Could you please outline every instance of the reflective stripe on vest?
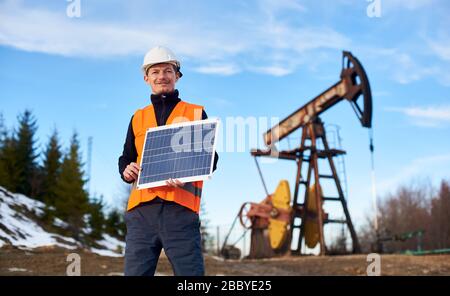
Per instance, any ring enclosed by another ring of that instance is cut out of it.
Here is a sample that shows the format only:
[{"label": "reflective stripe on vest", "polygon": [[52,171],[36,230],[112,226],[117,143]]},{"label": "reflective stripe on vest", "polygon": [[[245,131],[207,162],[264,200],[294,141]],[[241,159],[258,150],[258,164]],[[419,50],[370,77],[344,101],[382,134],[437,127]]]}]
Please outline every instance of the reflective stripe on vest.
[{"label": "reflective stripe on vest", "polygon": [[[157,197],[169,201],[173,201],[192,210],[199,214],[200,206],[200,201],[203,185],[203,181],[189,182],[179,188],[164,186],[139,190],[133,189],[130,194],[128,202],[127,210],[130,210],[143,202],[150,201]],[[137,163],[140,164],[146,131],[149,128],[158,126],[153,106],[151,105],[137,111],[134,115],[132,122],[133,131],[135,136],[135,146],[138,154]],[[167,125],[175,123],[198,120],[202,120],[203,107],[198,105],[190,104],[180,100],[174,108],[166,122]]]}]

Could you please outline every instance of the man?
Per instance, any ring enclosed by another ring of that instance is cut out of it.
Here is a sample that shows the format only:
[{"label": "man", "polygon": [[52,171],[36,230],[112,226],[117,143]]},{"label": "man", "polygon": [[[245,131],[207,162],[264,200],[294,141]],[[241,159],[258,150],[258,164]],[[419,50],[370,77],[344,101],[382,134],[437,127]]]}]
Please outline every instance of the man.
[{"label": "man", "polygon": [[[201,241],[199,215],[202,181],[186,183],[171,179],[167,181],[165,186],[140,190],[132,189],[129,199],[125,219],[127,227],[125,258],[125,275],[154,275],[158,260],[163,248],[172,266],[175,275],[204,275],[204,265],[201,246]],[[207,115],[201,106],[190,104],[181,100],[178,92],[175,88],[175,84],[182,75],[180,71],[180,63],[170,49],[159,46],[152,49],[145,55],[142,67],[145,82],[152,88],[151,105],[136,111],[130,122],[122,155],[119,159],[119,172],[123,180],[128,183],[136,182],[140,168],[139,166],[146,130],[149,128],[173,123],[181,121],[206,119]],[[216,152],[214,163],[214,171],[217,164],[218,156]]]}]

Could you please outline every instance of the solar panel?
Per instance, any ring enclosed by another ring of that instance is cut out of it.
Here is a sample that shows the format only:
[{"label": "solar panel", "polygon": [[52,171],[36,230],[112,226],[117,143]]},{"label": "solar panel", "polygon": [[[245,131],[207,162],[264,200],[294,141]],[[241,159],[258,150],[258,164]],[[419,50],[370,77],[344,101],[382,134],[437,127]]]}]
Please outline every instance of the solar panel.
[{"label": "solar panel", "polygon": [[149,188],[166,185],[168,179],[177,179],[184,183],[208,179],[212,175],[218,120],[214,119],[208,119],[206,120],[192,121],[151,128],[147,130],[140,164],[141,170],[138,176],[137,189]]}]

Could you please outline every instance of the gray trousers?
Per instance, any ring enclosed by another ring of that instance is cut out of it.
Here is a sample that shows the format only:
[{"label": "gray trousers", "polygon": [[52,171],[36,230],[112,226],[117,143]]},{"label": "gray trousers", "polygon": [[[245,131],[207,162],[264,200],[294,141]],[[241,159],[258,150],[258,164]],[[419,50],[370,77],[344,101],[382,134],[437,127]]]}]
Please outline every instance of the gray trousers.
[{"label": "gray trousers", "polygon": [[172,202],[165,201],[159,198],[157,198],[149,202],[144,203],[125,213],[125,220],[127,228],[125,256],[125,276],[150,276],[154,275],[160,254],[163,248],[172,266],[175,275],[186,276],[197,276],[204,275],[204,264],[201,244],[200,223],[198,214],[187,208]]}]

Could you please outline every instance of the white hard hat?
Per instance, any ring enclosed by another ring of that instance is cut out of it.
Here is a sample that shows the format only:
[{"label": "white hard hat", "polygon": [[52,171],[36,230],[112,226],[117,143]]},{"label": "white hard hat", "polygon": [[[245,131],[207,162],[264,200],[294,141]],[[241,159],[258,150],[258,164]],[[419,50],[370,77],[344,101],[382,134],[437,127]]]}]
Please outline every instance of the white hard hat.
[{"label": "white hard hat", "polygon": [[173,52],[169,49],[165,47],[161,46],[156,46],[147,52],[144,58],[144,60],[141,68],[145,75],[148,68],[156,64],[164,63],[168,63],[172,64],[176,66],[177,70],[180,74],[180,78],[182,75],[180,71],[180,63]]}]

